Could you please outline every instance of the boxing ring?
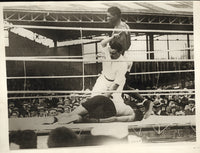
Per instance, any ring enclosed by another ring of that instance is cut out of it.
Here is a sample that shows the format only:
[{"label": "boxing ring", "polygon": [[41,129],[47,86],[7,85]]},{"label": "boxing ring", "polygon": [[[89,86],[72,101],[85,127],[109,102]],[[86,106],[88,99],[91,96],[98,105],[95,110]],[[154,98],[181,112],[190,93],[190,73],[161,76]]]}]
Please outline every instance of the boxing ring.
[{"label": "boxing ring", "polygon": [[[83,135],[92,136],[94,132],[92,131],[99,131],[101,135],[119,137],[123,137],[125,136],[129,139],[127,140],[129,143],[140,142],[146,143],[165,142],[190,141],[194,142],[196,139],[196,128],[195,115],[188,116],[151,116],[147,119],[141,121],[131,122],[123,122],[101,123],[86,123],[66,124],[56,123],[52,125],[43,125],[45,118],[17,118],[19,119],[11,118],[9,120],[9,132],[20,130],[32,130],[36,132],[39,141],[45,144],[48,135],[50,131],[56,128],[61,127],[65,127],[71,129],[79,135]],[[114,131],[113,133],[113,129],[115,129]]]},{"label": "boxing ring", "polygon": [[[195,133],[196,124],[195,121],[195,115],[183,116],[159,116],[153,115],[146,119],[141,121],[133,122],[93,123],[82,123],[64,124],[56,123],[52,125],[45,125],[41,124],[45,121],[45,117],[23,118],[9,118],[9,131],[24,130],[34,130],[38,134],[48,134],[51,130],[61,126],[64,126],[73,130],[79,133],[84,132],[89,132],[93,129],[101,126],[104,127],[109,127],[113,128],[118,126],[122,126],[127,129],[129,133],[133,133],[141,137],[142,131],[150,131],[154,132],[158,135],[162,134],[169,129],[184,129],[185,127],[191,129]],[[9,96],[8,99],[32,99],[54,97],[67,97],[71,94],[78,94],[75,96],[85,97],[90,96],[87,94],[91,94],[91,91],[84,91],[85,83],[84,78],[91,77],[97,77],[100,75],[84,75],[84,63],[87,62],[110,62],[114,60],[87,60],[83,59],[83,56],[73,56],[75,57],[67,56],[31,56],[29,57],[6,57],[6,61],[12,61],[35,62],[78,62],[82,63],[83,71],[82,75],[72,76],[31,76],[11,77],[7,77],[7,79],[41,79],[39,78],[45,79],[52,78],[50,79],[58,78],[56,79],[65,78],[75,78],[83,80],[83,90],[79,91],[41,91],[26,91],[28,90],[20,91],[8,91],[8,95],[19,94],[23,94],[23,96]],[[153,95],[195,95],[195,89],[183,89],[181,90],[124,90],[123,93],[131,93],[138,92],[142,95],[150,96]],[[86,28],[64,27],[55,27],[39,26],[17,25],[5,25],[5,28],[21,28],[42,29],[73,30],[80,31],[80,35],[81,41],[83,38],[83,31],[112,31],[113,29],[103,28]],[[133,30],[115,29],[113,30],[118,31],[127,31],[135,33],[141,32],[144,33],[152,33],[152,32],[160,34],[166,33],[171,34],[189,34],[193,33],[192,31],[160,30]],[[148,72],[130,73],[130,75],[160,74],[179,73],[194,73],[193,68],[188,70],[161,71],[152,72]],[[150,59],[146,60],[133,60],[139,62],[194,62],[194,59],[170,59],[166,60],[154,59]],[[61,95],[53,95],[43,96],[45,95],[29,96],[28,94],[53,94],[63,94]],[[123,61],[117,61],[120,62],[134,62],[131,60],[125,60]],[[186,48],[183,50],[192,49],[194,48]],[[115,93],[116,91],[106,91]],[[82,53],[83,51],[83,42],[82,44]],[[148,54],[152,52],[149,50]],[[170,50],[165,50],[168,52]],[[181,51],[182,49],[178,50]]]}]

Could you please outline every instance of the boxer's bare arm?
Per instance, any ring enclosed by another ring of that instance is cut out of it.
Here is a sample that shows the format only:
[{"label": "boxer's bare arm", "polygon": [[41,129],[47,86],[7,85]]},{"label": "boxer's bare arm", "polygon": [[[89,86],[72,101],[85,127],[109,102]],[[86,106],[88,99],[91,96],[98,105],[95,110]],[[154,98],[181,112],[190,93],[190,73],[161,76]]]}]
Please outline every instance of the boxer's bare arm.
[{"label": "boxer's bare arm", "polygon": [[109,42],[115,38],[117,38],[121,35],[117,34],[116,34],[112,35],[112,36],[105,39],[101,41],[101,43],[102,47],[106,47]]}]

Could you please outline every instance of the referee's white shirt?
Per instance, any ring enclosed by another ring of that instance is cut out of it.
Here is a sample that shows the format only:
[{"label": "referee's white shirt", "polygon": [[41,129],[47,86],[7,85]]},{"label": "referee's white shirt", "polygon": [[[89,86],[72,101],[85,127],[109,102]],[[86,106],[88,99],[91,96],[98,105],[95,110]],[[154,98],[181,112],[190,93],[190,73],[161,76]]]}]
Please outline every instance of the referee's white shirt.
[{"label": "referee's white shirt", "polygon": [[[103,62],[102,65],[103,66],[102,73],[107,79],[112,80],[113,80],[115,84],[116,82],[116,84],[121,85],[121,83],[123,83],[126,78],[125,79],[125,75],[127,71],[127,62],[125,62],[125,60],[124,56],[120,55],[121,56],[117,59],[115,59],[111,62]],[[108,48],[109,47],[106,47],[102,48],[102,51],[104,55],[106,61],[107,60],[111,60],[110,54]]]}]

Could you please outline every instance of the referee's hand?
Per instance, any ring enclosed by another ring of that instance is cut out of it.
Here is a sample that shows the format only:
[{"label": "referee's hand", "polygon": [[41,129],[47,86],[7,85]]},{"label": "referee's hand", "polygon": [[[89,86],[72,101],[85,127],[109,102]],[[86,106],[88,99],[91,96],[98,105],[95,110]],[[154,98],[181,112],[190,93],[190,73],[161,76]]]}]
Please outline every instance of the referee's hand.
[{"label": "referee's hand", "polygon": [[120,33],[118,34],[113,34],[112,38],[113,36],[113,39],[118,39],[120,37]]}]

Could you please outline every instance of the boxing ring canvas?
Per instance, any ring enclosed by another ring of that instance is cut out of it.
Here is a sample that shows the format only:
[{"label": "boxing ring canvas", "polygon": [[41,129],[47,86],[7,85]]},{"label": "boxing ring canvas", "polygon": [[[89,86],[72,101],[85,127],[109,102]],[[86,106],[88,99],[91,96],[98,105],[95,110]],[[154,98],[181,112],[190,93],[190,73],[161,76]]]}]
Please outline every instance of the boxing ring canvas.
[{"label": "boxing ring canvas", "polygon": [[[37,148],[48,148],[46,144],[49,132],[55,128],[63,126],[71,129],[80,135],[82,134],[90,136],[95,135],[95,131],[99,132],[98,134],[110,136],[124,137],[124,135],[128,136],[129,140],[128,139],[129,143],[149,143],[174,142],[185,141],[196,142],[196,129],[195,116],[177,116],[173,117],[169,116],[152,116],[147,119],[142,121],[132,122],[99,123],[83,123],[69,124],[59,123],[52,125],[42,125],[44,119],[42,118],[37,119],[33,118],[9,119],[9,131],[26,130],[34,130],[37,134],[39,144]],[[118,131],[113,132],[113,129],[115,129]],[[118,132],[122,132],[119,134]],[[123,131],[129,132],[127,133]],[[116,132],[118,133],[116,136]]]},{"label": "boxing ring canvas", "polygon": [[[194,44],[193,15],[193,2],[127,2],[114,1],[112,2],[98,2],[67,2],[41,3],[41,5],[21,3],[11,6],[7,3],[3,8],[6,71],[7,93],[8,117],[8,135],[14,132],[30,130],[36,134],[38,140],[37,145],[37,149],[47,149],[47,141],[51,131],[57,128],[62,127],[72,130],[77,136],[85,136],[89,139],[95,136],[110,136],[119,139],[128,144],[147,143],[151,143],[196,142],[197,137],[196,128],[196,101],[197,103],[195,84]],[[152,101],[153,105],[150,117],[141,121],[131,122],[89,123],[64,123],[44,124],[47,119],[63,113],[71,113],[83,103],[94,93],[93,88],[97,79],[101,75],[103,67],[103,63],[109,63],[115,61],[112,59],[108,60],[103,58],[101,54],[101,42],[105,39],[112,36],[116,32],[121,32],[130,33],[131,43],[130,47],[124,54],[125,59],[117,62],[122,62],[131,63],[131,67],[126,78],[129,88],[122,91],[113,90],[109,91],[100,91],[103,93],[121,93],[124,101],[138,102],[131,94],[138,93],[142,96]],[[129,29],[114,28],[108,24],[108,20],[107,9],[113,6],[118,6],[121,11],[121,20],[129,26]]]}]

